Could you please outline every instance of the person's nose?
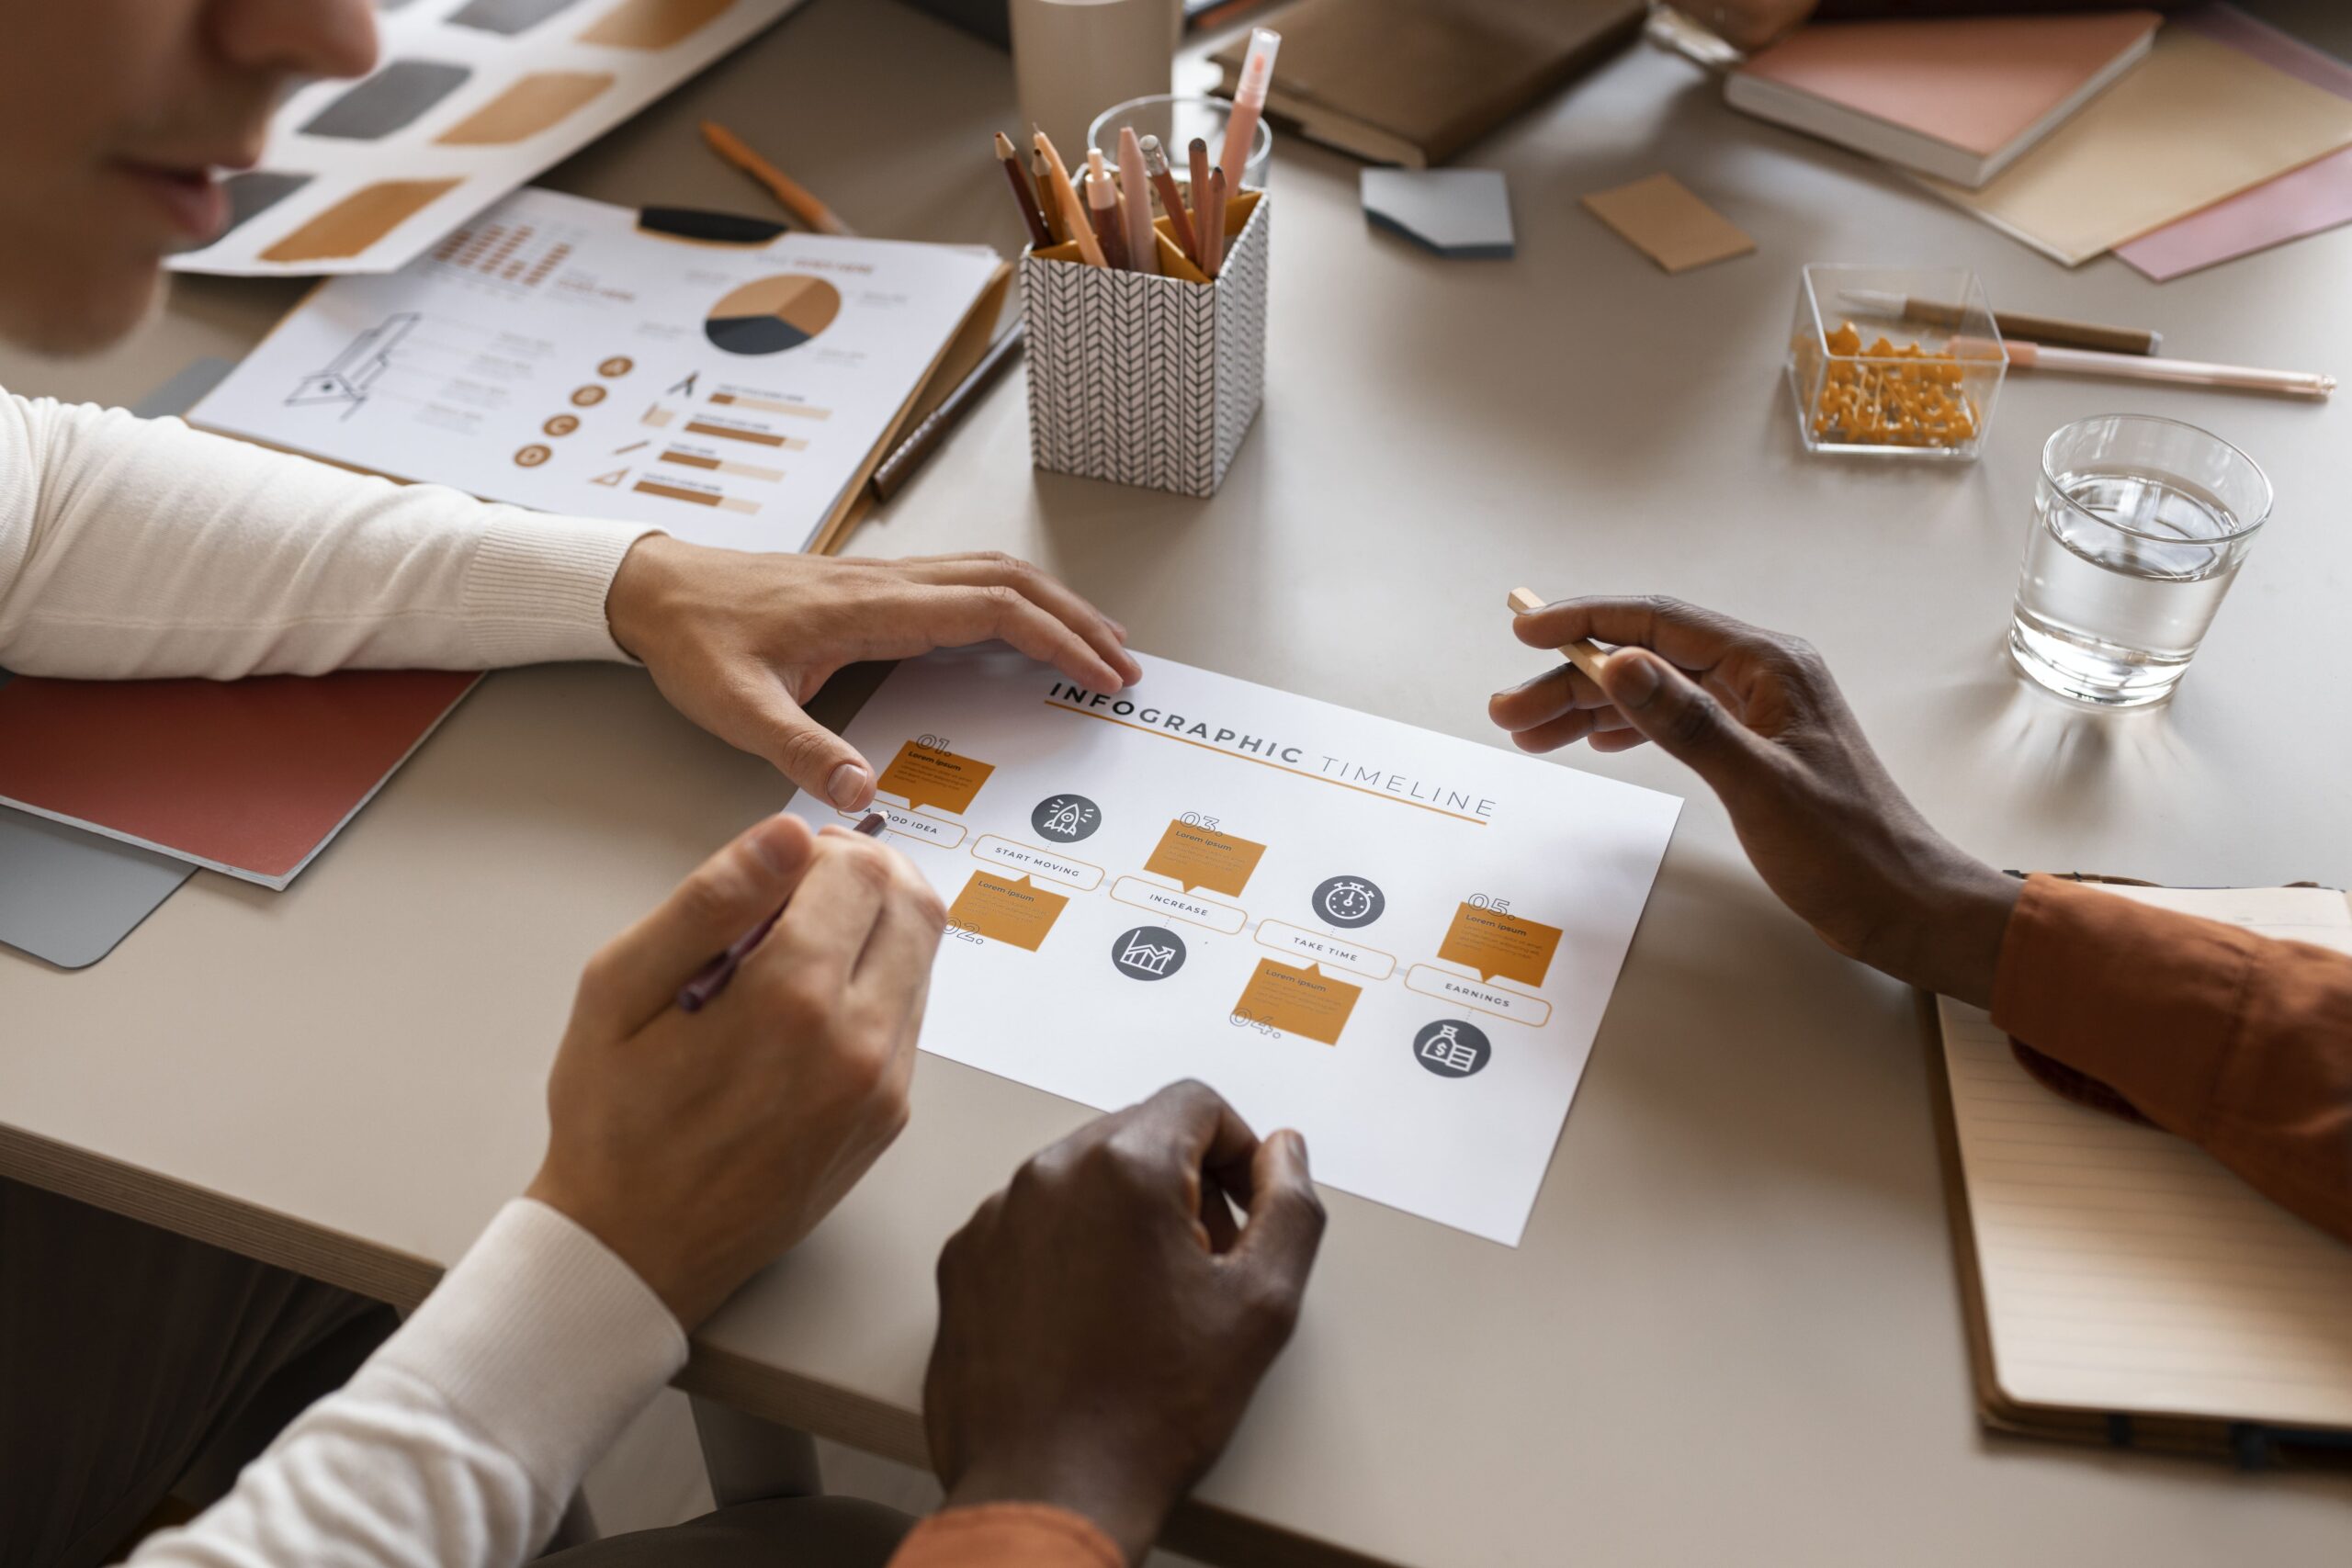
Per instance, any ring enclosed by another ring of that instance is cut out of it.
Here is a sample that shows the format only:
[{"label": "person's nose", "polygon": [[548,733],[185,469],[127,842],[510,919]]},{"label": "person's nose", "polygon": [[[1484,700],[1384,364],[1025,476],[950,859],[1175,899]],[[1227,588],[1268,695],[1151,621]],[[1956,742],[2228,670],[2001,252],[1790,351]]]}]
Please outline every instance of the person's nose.
[{"label": "person's nose", "polygon": [[306,77],[356,77],[371,70],[377,58],[375,8],[370,0],[212,0],[210,30],[215,47],[232,65],[249,71],[265,71]]}]

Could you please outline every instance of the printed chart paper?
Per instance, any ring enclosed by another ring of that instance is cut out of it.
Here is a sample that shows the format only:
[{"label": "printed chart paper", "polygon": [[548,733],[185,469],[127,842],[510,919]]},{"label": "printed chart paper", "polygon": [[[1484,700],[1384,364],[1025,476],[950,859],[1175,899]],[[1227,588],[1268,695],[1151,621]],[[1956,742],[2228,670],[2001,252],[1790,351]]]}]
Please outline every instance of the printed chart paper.
[{"label": "printed chart paper", "polygon": [[[910,855],[951,908],[921,1043],[926,1050],[1103,1110],[1123,1108],[1186,1076],[1211,1083],[1260,1131],[1295,1125],[1307,1138],[1319,1180],[1510,1246],[1519,1242],[1679,810],[1679,799],[1170,662],[1144,658],[1145,680],[1113,697],[1077,689],[1050,670],[1003,650],[967,650],[901,664],[844,733],[876,765],[892,843]],[[847,818],[802,795],[790,808],[815,823]]]},{"label": "printed chart paper", "polygon": [[407,263],[455,227],[796,9],[802,0],[405,0],[378,6],[379,66],[360,81],[314,81],[288,96],[276,112],[258,167],[230,177],[231,227],[207,245],[172,259],[174,269],[231,276],[390,271]]},{"label": "printed chart paper", "polygon": [[701,244],[640,231],[626,208],[526,188],[396,274],[332,279],[294,311],[194,411],[191,423],[409,480],[427,480],[547,511],[649,523],[698,542],[750,550],[800,550],[826,519],[1001,265],[985,250],[797,233],[750,247]]}]

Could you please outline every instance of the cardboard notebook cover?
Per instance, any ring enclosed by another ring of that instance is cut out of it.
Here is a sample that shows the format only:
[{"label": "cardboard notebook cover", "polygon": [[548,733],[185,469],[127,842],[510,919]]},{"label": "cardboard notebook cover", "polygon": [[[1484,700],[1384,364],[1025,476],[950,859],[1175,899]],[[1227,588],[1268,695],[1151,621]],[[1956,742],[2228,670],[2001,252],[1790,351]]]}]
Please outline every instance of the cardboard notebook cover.
[{"label": "cardboard notebook cover", "polygon": [[19,678],[0,688],[0,803],[275,888],[284,889],[415,750],[481,678],[475,672],[347,671],[322,676],[261,676],[240,681],[172,680],[85,681]]},{"label": "cardboard notebook cover", "polygon": [[2060,125],[2086,101],[2146,54],[2162,17],[2152,10],[2129,10],[2097,14],[1818,23],[1809,26],[1749,59],[1725,80],[1725,101],[1744,112],[1974,187]]},{"label": "cardboard notebook cover", "polygon": [[[1373,162],[1420,168],[1445,163],[1497,127],[1631,43],[1639,35],[1647,9],[1641,0],[1304,0],[1269,18],[1284,39],[1267,103],[1268,117],[1305,137]],[[1211,56],[1224,72],[1224,93],[1234,92],[1247,45],[1245,37]]]},{"label": "cardboard notebook cover", "polygon": [[[2294,1427],[2245,1418],[2226,1412],[2126,1412],[2080,1405],[2032,1403],[2013,1398],[2001,1384],[1992,1319],[1950,1071],[1948,1038],[1934,995],[1918,991],[1917,999],[1936,1138],[1978,1416],[1984,1427],[2007,1435],[2106,1447],[2136,1449],[2232,1462],[2249,1470],[2278,1464],[2352,1469],[2352,1430]],[[2131,886],[2154,886],[2125,878],[2071,873],[2073,880]]]}]

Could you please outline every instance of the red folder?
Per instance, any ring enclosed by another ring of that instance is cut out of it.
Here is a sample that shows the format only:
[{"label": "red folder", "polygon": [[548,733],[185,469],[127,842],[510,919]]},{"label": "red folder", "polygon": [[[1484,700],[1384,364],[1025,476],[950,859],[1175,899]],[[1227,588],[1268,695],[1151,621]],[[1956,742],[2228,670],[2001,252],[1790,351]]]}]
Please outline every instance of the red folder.
[{"label": "red folder", "polygon": [[269,676],[226,682],[195,680],[90,682],[20,677],[0,686],[0,803],[153,849],[277,889],[284,889],[481,679],[474,671],[343,671],[320,677]]}]

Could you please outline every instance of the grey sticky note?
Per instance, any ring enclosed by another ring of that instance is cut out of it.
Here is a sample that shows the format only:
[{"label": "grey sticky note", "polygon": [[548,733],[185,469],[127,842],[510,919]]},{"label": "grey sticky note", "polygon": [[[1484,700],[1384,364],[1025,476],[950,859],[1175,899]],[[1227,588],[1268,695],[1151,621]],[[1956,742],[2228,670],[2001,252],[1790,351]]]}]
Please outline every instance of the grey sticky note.
[{"label": "grey sticky note", "polygon": [[299,129],[306,135],[355,140],[377,140],[407,127],[467,81],[473,72],[468,65],[402,58],[392,62],[334,98]]},{"label": "grey sticky note", "polygon": [[1515,255],[1515,238],[1504,175],[1495,170],[1365,168],[1360,172],[1360,196],[1368,220],[1450,258],[1506,259]]},{"label": "grey sticky note", "polygon": [[220,356],[204,356],[192,361],[174,377],[132,407],[131,412],[143,419],[185,415],[234,368],[235,361]]},{"label": "grey sticky note", "polygon": [[66,969],[82,968],[104,957],[188,878],[195,869],[190,863],[8,808],[0,807],[0,942]]},{"label": "grey sticky note", "polygon": [[310,183],[313,176],[308,174],[266,171],[248,171],[230,176],[222,185],[230,202],[230,217],[222,234],[232,231]]}]

